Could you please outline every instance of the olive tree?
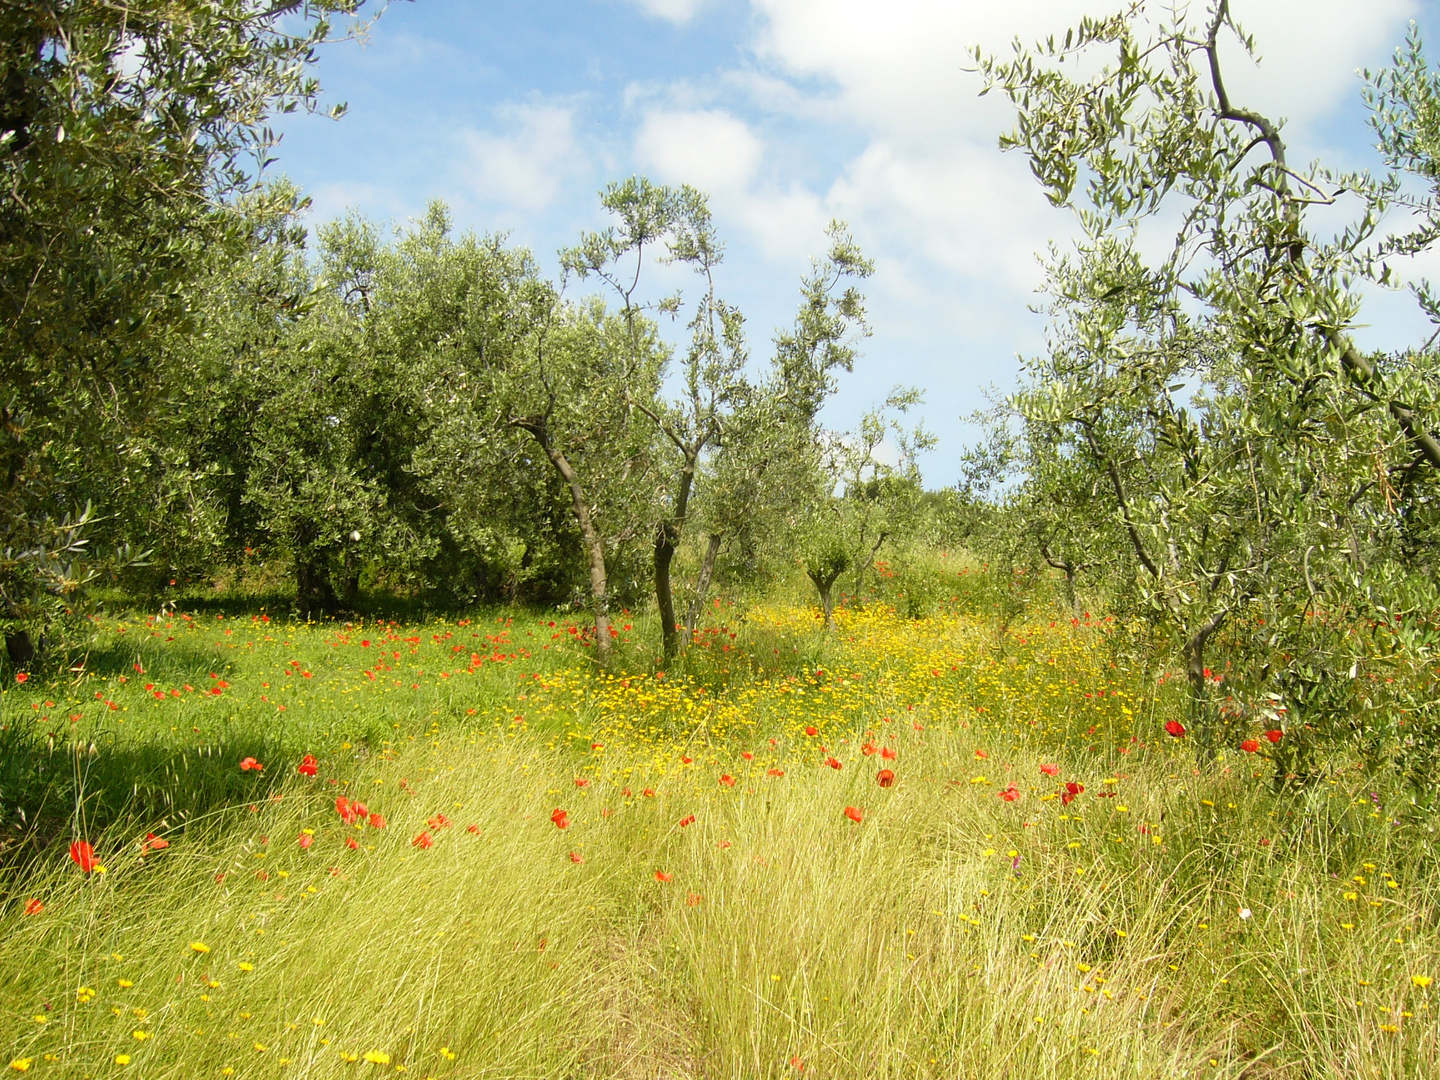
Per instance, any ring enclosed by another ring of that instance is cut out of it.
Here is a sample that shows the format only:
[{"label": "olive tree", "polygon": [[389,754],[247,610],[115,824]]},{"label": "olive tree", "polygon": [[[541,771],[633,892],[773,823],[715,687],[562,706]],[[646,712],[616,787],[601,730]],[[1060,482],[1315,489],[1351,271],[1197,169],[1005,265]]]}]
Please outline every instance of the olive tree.
[{"label": "olive tree", "polygon": [[273,113],[316,107],[317,87],[306,71],[318,44],[332,37],[331,16],[354,13],[361,0],[292,0],[266,5],[243,0],[139,0],[120,5],[98,0],[69,0],[63,3],[4,3],[0,8],[0,475],[0,623],[12,663],[27,664],[35,651],[29,631],[44,620],[45,597],[71,593],[87,574],[70,557],[85,551],[79,525],[98,516],[122,518],[128,506],[111,498],[127,468],[126,442],[143,422],[184,336],[193,328],[200,269],[216,247],[243,237],[245,226],[227,207],[232,196],[252,188],[275,140],[266,122]]},{"label": "olive tree", "polygon": [[[1406,520],[1433,515],[1432,503],[1412,497],[1402,507],[1400,478],[1427,478],[1440,467],[1430,395],[1413,393],[1415,369],[1429,360],[1366,356],[1349,337],[1361,300],[1352,287],[1357,270],[1383,272],[1386,241],[1376,233],[1381,217],[1401,191],[1397,180],[1343,175],[1291,163],[1280,124],[1230,98],[1220,60],[1220,42],[1229,33],[1253,54],[1253,45],[1219,0],[1199,20],[1140,3],[1119,16],[1092,20],[1002,61],[975,53],[987,90],[1003,92],[1016,108],[1017,124],[1000,145],[1023,152],[1053,205],[1072,209],[1084,233],[1074,255],[1051,257],[1052,338],[1046,354],[1032,361],[1014,407],[1071,462],[1086,462],[1107,493],[1133,574],[1157,619],[1173,633],[1191,690],[1193,722],[1203,756],[1239,739],[1243,720],[1287,714],[1284,770],[1304,774],[1303,755],[1344,739],[1363,744],[1378,720],[1357,705],[1363,693],[1338,675],[1376,657],[1378,642],[1345,629],[1392,622],[1396,602],[1418,615],[1436,606],[1404,562],[1399,541]],[[1426,112],[1423,95],[1397,90],[1419,86],[1412,61],[1407,74],[1374,78],[1379,130],[1396,133],[1388,150],[1401,165],[1412,142],[1398,133]],[[1230,671],[1249,713],[1225,722],[1215,708],[1212,648],[1223,632]],[[1333,235],[1306,226],[1311,206],[1342,203],[1351,191],[1354,223]],[[1157,244],[1156,234],[1178,219],[1171,244]]]}]

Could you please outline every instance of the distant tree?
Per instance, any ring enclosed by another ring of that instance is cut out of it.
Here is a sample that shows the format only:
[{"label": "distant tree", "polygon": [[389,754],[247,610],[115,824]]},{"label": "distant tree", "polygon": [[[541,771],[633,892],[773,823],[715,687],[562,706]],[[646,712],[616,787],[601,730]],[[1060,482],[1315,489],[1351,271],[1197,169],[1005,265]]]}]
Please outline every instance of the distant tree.
[{"label": "distant tree", "polygon": [[[629,394],[629,405],[650,420],[660,440],[653,463],[667,506],[655,527],[652,568],[664,657],[673,658],[693,630],[724,539],[744,528],[765,528],[763,508],[787,482],[787,469],[804,459],[815,442],[814,417],[834,387],[835,370],[849,370],[854,360],[853,336],[864,333],[863,301],[851,283],[873,271],[841,224],[830,224],[830,252],[803,283],[801,310],[793,330],[779,334],[768,378],[757,385],[748,377],[743,315],[717,295],[714,273],[723,256],[705,195],[687,186],[671,189],[636,177],[605,189],[601,201],[619,223],[586,236],[562,256],[566,268],[583,280],[593,276],[612,287],[634,346],[648,313],[677,314],[684,306],[679,294],[644,305],[637,297],[646,251],[663,262],[690,266],[703,283],[688,320],[689,340],[679,362],[679,394],[672,398]],[[698,514],[709,530],[683,625],[678,615],[671,569],[689,523]]]},{"label": "distant tree", "polygon": [[[884,545],[913,531],[921,516],[923,489],[916,455],[933,446],[933,439],[920,424],[908,430],[899,418],[923,399],[917,391],[896,389],[882,406],[866,413],[855,433],[830,433],[816,449],[808,504],[794,536],[804,571],[816,589],[826,628],[834,628],[834,587],[844,574],[850,573],[852,594],[859,595]],[[894,462],[883,460],[893,454]]]}]

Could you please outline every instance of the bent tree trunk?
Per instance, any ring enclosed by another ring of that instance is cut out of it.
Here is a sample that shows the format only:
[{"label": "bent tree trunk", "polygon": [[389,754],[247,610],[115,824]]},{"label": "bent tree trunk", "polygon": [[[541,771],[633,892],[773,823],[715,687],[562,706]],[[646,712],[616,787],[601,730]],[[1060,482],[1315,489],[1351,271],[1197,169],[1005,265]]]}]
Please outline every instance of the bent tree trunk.
[{"label": "bent tree trunk", "polygon": [[671,577],[671,569],[676,550],[675,535],[677,530],[668,522],[658,526],[653,559],[655,588],[658,612],[661,623],[663,656],[667,661],[673,659],[679,648],[679,625],[676,618]]},{"label": "bent tree trunk", "polygon": [[833,585],[840,575],[843,569],[828,569],[821,572],[807,571],[807,574],[817,589],[824,618],[825,630],[834,630],[834,607],[832,595]]},{"label": "bent tree trunk", "polygon": [[680,626],[676,617],[671,578],[671,570],[675,554],[684,530],[700,446],[681,444],[685,458],[670,518],[660,523],[657,529],[654,550],[654,580],[658,612],[661,623],[663,656],[668,662],[679,652]]},{"label": "bent tree trunk", "polygon": [[1061,570],[1064,575],[1064,593],[1067,603],[1071,609],[1073,614],[1078,615],[1080,610],[1075,584],[1076,575],[1078,569],[1075,563],[1067,559],[1061,559],[1054,557],[1046,544],[1041,544],[1040,549],[1042,557],[1050,567]]},{"label": "bent tree trunk", "polygon": [[706,550],[696,584],[694,595],[687,611],[685,622],[685,633],[687,642],[693,639],[713,575],[718,555],[724,538],[719,533],[711,533],[708,538]]},{"label": "bent tree trunk", "polygon": [[529,432],[545,453],[570,493],[573,512],[580,530],[588,566],[597,661],[603,666],[608,666],[612,653],[611,630],[609,616],[608,578],[603,539],[594,521],[583,486],[578,475],[564,453],[552,443],[544,417],[512,418],[510,425]]},{"label": "bent tree trunk", "polygon": [[1205,654],[1209,639],[1225,620],[1228,613],[1222,610],[1214,614],[1187,639],[1182,650],[1190,693],[1189,718],[1195,733],[1197,757],[1206,762],[1213,761],[1216,755],[1218,734],[1215,708],[1210,700],[1208,675],[1206,671]]},{"label": "bent tree trunk", "polygon": [[319,528],[312,522],[304,522],[296,526],[293,547],[293,554],[296,579],[296,603],[299,615],[306,620],[333,613],[336,606],[336,595],[331,581],[329,565],[324,556],[317,553],[313,546],[319,534]]}]

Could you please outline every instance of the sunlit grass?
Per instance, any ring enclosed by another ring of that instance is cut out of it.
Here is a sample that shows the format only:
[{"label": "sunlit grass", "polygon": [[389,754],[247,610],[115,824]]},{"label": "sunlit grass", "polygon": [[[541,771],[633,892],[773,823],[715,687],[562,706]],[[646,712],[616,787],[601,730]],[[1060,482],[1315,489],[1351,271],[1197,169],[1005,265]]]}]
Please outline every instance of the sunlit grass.
[{"label": "sunlit grass", "polygon": [[[96,655],[132,650],[81,681],[11,688],[4,722],[52,732],[86,814],[8,877],[0,981],[10,1059],[39,1077],[350,1076],[404,1070],[417,1076],[776,1077],[1427,1075],[1436,1065],[1437,879],[1424,840],[1392,824],[1391,794],[1354,772],[1277,799],[1259,757],[1237,756],[1200,775],[1185,748],[1159,734],[1169,689],[1111,668],[1113,623],[1042,619],[999,642],[987,622],[953,614],[915,623],[876,610],[844,616],[839,635],[820,635],[806,610],[754,608],[733,625],[716,620],[686,662],[670,672],[634,651],[627,675],[593,672],[567,626],[535,618],[415,627],[308,627],[209,619],[102,626]],[[163,771],[148,775],[153,794],[117,792],[117,771],[136,762],[192,777],[184,806],[165,808]],[[68,858],[65,841],[83,831],[106,870],[86,875]],[[342,820],[338,796],[384,817],[384,826]],[[315,777],[295,772],[306,752],[316,756]]]}]

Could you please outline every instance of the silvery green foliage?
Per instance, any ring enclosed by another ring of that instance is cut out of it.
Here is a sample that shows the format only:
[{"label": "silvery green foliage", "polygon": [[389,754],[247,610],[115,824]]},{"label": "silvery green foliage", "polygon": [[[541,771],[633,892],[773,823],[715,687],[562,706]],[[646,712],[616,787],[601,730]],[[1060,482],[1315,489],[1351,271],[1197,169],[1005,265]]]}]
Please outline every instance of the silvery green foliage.
[{"label": "silvery green foliage", "polygon": [[[1000,145],[1023,152],[1053,205],[1072,209],[1082,234],[1073,251],[1049,254],[1049,347],[1025,363],[1021,389],[1010,402],[1026,447],[1023,498],[1056,508],[1045,532],[1115,536],[1124,558],[1107,566],[1118,589],[1136,586],[1150,617],[1169,640],[1190,687],[1193,735],[1206,758],[1268,725],[1287,731],[1275,755],[1276,780],[1302,779],[1323,768],[1331,752],[1360,750],[1372,763],[1397,754],[1413,763],[1431,754],[1427,707],[1386,691],[1388,673],[1416,674],[1429,662],[1437,598],[1434,587],[1434,491],[1440,466],[1432,355],[1424,348],[1397,356],[1363,356],[1347,333],[1359,313],[1356,273],[1385,274],[1384,253],[1431,242],[1428,225],[1394,240],[1379,235],[1381,217],[1403,191],[1400,179],[1339,174],[1289,161],[1282,126],[1230,99],[1217,54],[1226,34],[1255,50],[1221,0],[1196,23],[1157,5],[1137,4],[1002,60],[975,54],[986,92],[1002,91],[1016,107],[1017,124]],[[1413,41],[1393,71],[1372,78],[1372,106],[1393,164],[1433,177],[1432,143],[1398,132],[1434,129],[1433,89]],[[1352,224],[1334,233],[1309,228],[1310,209],[1319,204],[1349,207]]]},{"label": "silvery green foliage", "polygon": [[60,3],[8,3],[0,7],[0,470],[0,618],[14,648],[42,615],[44,594],[69,593],[87,571],[54,575],[34,552],[55,550],[55,536],[80,520],[87,503],[96,509],[87,519],[88,562],[103,548],[121,562],[124,533],[137,531],[147,485],[142,444],[158,395],[186,376],[184,344],[196,328],[205,271],[219,246],[243,247],[247,225],[232,209],[237,196],[253,190],[275,140],[266,122],[274,113],[316,108],[318,87],[307,71],[317,45],[334,37],[330,17],[355,13],[360,0],[297,0],[260,6],[247,0],[141,0],[120,4],[89,0]]}]

